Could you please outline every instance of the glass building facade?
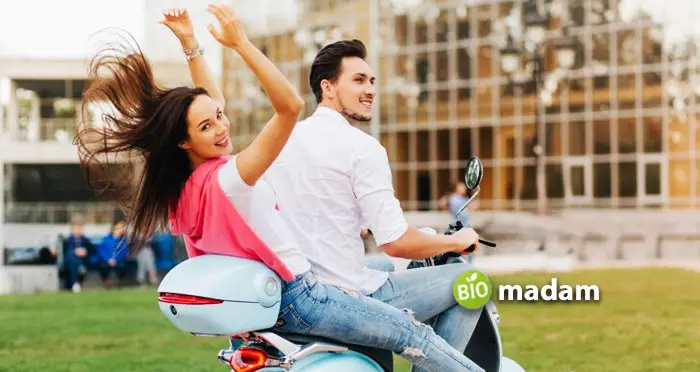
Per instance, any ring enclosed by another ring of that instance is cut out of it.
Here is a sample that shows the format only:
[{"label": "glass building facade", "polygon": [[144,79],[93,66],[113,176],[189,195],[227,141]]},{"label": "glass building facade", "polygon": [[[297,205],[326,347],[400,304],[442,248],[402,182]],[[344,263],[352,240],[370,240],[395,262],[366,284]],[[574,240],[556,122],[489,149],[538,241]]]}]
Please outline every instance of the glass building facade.
[{"label": "glass building facade", "polygon": [[[544,62],[544,82],[540,87],[529,81],[530,72],[524,56],[521,72],[511,77],[501,69],[501,52],[509,35],[524,46],[523,0],[505,1],[331,0],[322,1],[279,1],[291,10],[289,18],[259,19],[250,37],[283,70],[308,101],[303,117],[313,112],[315,102],[308,83],[309,65],[314,53],[327,42],[350,37],[362,39],[369,49],[369,61],[377,74],[379,110],[374,122],[362,127],[379,138],[389,154],[397,194],[405,210],[436,210],[439,197],[450,190],[453,182],[462,178],[466,162],[472,154],[482,158],[485,168],[479,207],[483,210],[533,210],[537,207],[536,154],[532,147],[541,122],[547,208],[691,208],[700,206],[700,164],[696,150],[700,142],[698,127],[700,80],[698,57],[700,2],[687,0],[672,9],[659,0],[585,0],[537,1],[539,12],[548,16],[548,30],[539,48]],[[271,115],[271,109],[251,72],[233,52],[224,51],[223,80],[234,141],[238,149],[250,142]],[[574,65],[566,72],[557,65],[555,45],[565,24],[577,43]],[[536,115],[538,101],[542,105],[541,116]]]}]

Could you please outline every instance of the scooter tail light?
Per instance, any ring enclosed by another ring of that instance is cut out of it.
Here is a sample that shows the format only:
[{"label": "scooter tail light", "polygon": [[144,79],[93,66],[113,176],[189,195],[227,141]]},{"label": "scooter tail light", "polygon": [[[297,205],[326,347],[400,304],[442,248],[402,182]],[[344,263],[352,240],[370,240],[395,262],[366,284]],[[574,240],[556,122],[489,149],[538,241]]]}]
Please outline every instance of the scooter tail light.
[{"label": "scooter tail light", "polygon": [[185,305],[210,305],[219,304],[223,303],[223,300],[209,298],[189,295],[180,294],[172,293],[159,293],[158,300],[160,302],[172,304]]},{"label": "scooter tail light", "polygon": [[253,372],[265,367],[268,365],[268,356],[264,351],[252,348],[247,348],[243,347],[236,350],[229,362],[230,367],[236,372]]}]

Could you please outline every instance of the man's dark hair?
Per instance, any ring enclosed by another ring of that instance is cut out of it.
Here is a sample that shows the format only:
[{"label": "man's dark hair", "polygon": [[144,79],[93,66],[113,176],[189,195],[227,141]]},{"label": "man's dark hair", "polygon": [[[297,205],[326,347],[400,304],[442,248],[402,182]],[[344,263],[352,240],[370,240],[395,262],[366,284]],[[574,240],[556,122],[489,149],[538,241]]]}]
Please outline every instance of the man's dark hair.
[{"label": "man's dark hair", "polygon": [[322,102],[322,93],[321,82],[325,79],[333,82],[337,78],[341,71],[342,59],[346,57],[358,57],[364,60],[366,57],[366,47],[359,39],[337,41],[330,44],[320,50],[312,63],[309,81],[317,103]]}]

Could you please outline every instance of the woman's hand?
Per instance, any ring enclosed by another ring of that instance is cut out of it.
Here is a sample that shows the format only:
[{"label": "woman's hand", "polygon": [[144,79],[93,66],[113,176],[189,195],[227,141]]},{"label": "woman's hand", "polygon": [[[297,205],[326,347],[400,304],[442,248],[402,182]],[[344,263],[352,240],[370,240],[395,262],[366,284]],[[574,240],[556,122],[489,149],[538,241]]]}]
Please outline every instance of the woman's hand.
[{"label": "woman's hand", "polygon": [[248,39],[245,33],[244,27],[237,15],[231,8],[226,5],[214,4],[210,4],[206,9],[215,16],[221,25],[221,31],[217,30],[212,24],[208,25],[208,29],[215,39],[223,45],[231,48],[236,49],[248,42]]},{"label": "woman's hand", "polygon": [[164,19],[158,22],[163,24],[169,28],[181,42],[194,38],[194,29],[188,13],[186,9],[176,8],[171,8],[163,12]]}]

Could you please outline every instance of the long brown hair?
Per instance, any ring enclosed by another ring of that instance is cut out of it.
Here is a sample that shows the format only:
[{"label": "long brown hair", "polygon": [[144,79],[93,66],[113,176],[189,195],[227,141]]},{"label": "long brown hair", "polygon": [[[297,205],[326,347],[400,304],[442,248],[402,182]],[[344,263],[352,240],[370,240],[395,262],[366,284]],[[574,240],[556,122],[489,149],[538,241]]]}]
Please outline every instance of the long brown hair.
[{"label": "long brown hair", "polygon": [[[81,164],[86,174],[90,187],[97,193],[112,192],[128,217],[129,226],[127,230],[130,237],[130,253],[136,253],[155,232],[167,230],[169,210],[175,209],[183,187],[191,172],[190,162],[186,152],[177,145],[187,138],[186,114],[196,95],[208,94],[205,89],[184,87],[168,89],[158,86],[155,81],[151,65],[134,39],[128,32],[117,30],[118,39],[101,47],[90,61],[87,86],[83,94],[82,107],[82,119],[74,142],[77,146]],[[94,125],[90,111],[91,103],[101,106],[103,125]],[[115,171],[112,164],[126,164],[125,172]],[[127,35],[120,36],[120,31]]]}]

